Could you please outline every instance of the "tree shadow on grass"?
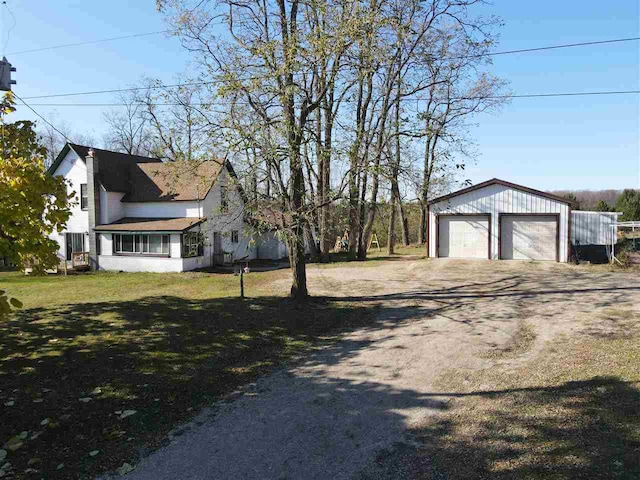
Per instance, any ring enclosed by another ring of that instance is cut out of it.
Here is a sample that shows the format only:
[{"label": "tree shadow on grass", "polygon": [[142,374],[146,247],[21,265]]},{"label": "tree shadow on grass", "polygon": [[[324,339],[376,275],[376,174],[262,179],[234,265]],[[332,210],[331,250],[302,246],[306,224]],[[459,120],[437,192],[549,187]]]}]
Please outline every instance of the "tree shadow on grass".
[{"label": "tree shadow on grass", "polygon": [[433,393],[440,398],[464,398],[461,410],[455,405],[443,416],[412,432],[420,446],[389,449],[380,453],[375,463],[365,470],[361,478],[452,479],[638,479],[640,475],[640,382],[628,382],[615,377],[595,377],[588,380],[567,382],[558,386],[521,388],[463,393]]},{"label": "tree shadow on grass", "polygon": [[[7,459],[18,476],[30,467],[53,478],[75,478],[115,468],[140,454],[140,445],[152,450],[163,443],[169,430],[189,419],[203,407],[322,342],[332,343],[341,332],[360,327],[375,329],[383,325],[375,320],[378,304],[360,304],[327,298],[316,298],[302,307],[280,297],[260,297],[244,301],[234,298],[212,299],[192,299],[164,296],[127,301],[102,302],[29,309],[17,312],[9,321],[0,324],[0,405],[6,404],[0,423],[0,443],[27,431],[27,437],[14,439]],[[419,312],[392,307],[389,312],[398,322],[407,321]],[[370,344],[346,342],[339,353],[346,356]],[[120,419],[126,410],[135,410],[134,414]],[[101,453],[93,457],[87,454],[95,449]]]}]

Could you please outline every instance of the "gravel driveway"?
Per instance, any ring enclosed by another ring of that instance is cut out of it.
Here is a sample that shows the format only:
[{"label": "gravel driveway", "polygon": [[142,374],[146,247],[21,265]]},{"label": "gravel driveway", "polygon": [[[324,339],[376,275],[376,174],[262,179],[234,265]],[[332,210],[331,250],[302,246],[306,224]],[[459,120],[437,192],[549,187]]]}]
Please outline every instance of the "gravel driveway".
[{"label": "gravel driveway", "polygon": [[[548,339],[602,322],[598,313],[614,308],[640,309],[640,286],[637,273],[611,273],[600,267],[587,268],[549,263],[427,260],[370,262],[360,265],[310,267],[309,276],[311,294],[350,297],[379,308],[375,319],[369,327],[350,334],[337,344],[320,350],[295,366],[264,378],[230,400],[204,412],[166,447],[143,459],[127,479],[329,479],[374,478],[386,452],[413,444],[406,429],[447,408],[448,396],[434,391],[431,384],[450,368],[505,368],[534,354]],[[531,350],[517,358],[497,360],[485,354],[510,343],[524,320],[536,330],[537,339]]]}]

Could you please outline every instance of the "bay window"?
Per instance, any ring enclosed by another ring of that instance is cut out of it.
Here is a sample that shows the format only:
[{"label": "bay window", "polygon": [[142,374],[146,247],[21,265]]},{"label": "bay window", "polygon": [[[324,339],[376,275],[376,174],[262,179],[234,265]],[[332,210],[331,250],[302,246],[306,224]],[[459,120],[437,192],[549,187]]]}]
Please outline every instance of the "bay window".
[{"label": "bay window", "polygon": [[159,255],[169,255],[170,251],[170,236],[161,234],[113,234],[113,245],[114,253],[121,254]]}]

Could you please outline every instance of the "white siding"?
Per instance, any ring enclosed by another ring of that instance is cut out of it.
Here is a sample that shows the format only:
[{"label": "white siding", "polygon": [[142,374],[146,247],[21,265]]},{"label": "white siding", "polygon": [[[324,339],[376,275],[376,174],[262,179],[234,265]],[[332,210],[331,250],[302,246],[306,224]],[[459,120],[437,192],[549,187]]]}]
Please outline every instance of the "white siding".
[{"label": "white siding", "polygon": [[[213,232],[222,232],[222,251],[233,253],[234,260],[244,259],[251,260],[256,258],[256,246],[253,236],[253,231],[244,219],[244,203],[240,194],[228,172],[224,168],[203,202],[203,215],[209,219],[201,228],[207,239],[205,250],[205,257],[213,255]],[[221,186],[227,187],[228,208],[226,212],[221,212]],[[231,232],[238,231],[238,243],[232,243]]]},{"label": "white siding", "polygon": [[611,245],[612,241],[617,244],[617,239],[616,230],[610,226],[617,224],[617,219],[620,213],[581,211],[572,211],[571,218],[572,223],[571,228],[571,243],[575,245]]},{"label": "white siding", "polygon": [[70,184],[67,189],[68,193],[75,192],[75,196],[73,199],[75,205],[71,207],[71,215],[64,230],[60,232],[53,231],[49,236],[58,242],[60,247],[58,255],[64,258],[66,254],[65,251],[65,241],[64,232],[81,233],[85,233],[85,243],[88,249],[88,231],[89,225],[88,210],[81,210],[80,200],[81,184],[87,184],[87,170],[84,161],[71,149],[52,175],[57,176],[63,176]]},{"label": "white siding", "polygon": [[257,244],[257,249],[256,256],[261,259],[276,260],[282,259],[288,256],[288,249],[285,243],[280,240],[273,232],[266,232],[259,237]]},{"label": "white siding", "polygon": [[108,192],[101,185],[100,192],[100,224],[108,224],[117,221],[125,216],[124,206],[121,200],[125,194],[118,192]]},{"label": "white siding", "polygon": [[471,191],[431,205],[429,211],[429,256],[433,257],[437,256],[436,247],[436,215],[446,213],[486,213],[491,214],[491,253],[492,259],[498,259],[499,251],[498,241],[500,213],[556,213],[560,215],[560,253],[559,257],[561,262],[568,262],[569,208],[567,204],[524,191],[498,184],[492,184],[483,188]]},{"label": "white siding", "polygon": [[102,233],[100,237],[102,249],[99,259],[100,270],[106,270],[130,272],[179,272],[191,270],[208,266],[208,259],[205,257],[181,258],[181,242],[180,238],[181,234],[173,233],[170,236],[170,257],[156,257],[140,255],[114,255],[112,252],[112,233]]},{"label": "white siding", "polygon": [[180,272],[184,271],[184,259],[178,258],[155,258],[139,256],[99,255],[99,270],[131,272]]},{"label": "white siding", "polygon": [[176,201],[172,202],[123,202],[124,212],[124,217],[151,218],[179,218],[184,217],[197,218],[202,216],[202,211],[201,202],[195,201]]}]

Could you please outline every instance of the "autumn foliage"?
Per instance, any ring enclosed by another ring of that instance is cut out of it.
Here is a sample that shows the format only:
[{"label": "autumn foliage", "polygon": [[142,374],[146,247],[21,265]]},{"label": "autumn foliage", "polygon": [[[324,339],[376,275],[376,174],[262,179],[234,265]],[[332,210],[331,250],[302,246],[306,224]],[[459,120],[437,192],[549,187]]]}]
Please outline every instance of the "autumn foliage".
[{"label": "autumn foliage", "polygon": [[[44,164],[46,149],[39,144],[34,128],[34,123],[29,121],[17,121],[13,123],[1,123],[2,133],[0,137],[0,256],[20,265],[27,263],[33,264],[34,273],[41,273],[46,269],[57,265],[58,261],[56,253],[59,249],[57,242],[49,237],[52,231],[62,231],[70,215],[67,185],[63,179],[49,175]],[[9,93],[2,101],[2,117],[12,111],[13,99]]]}]

